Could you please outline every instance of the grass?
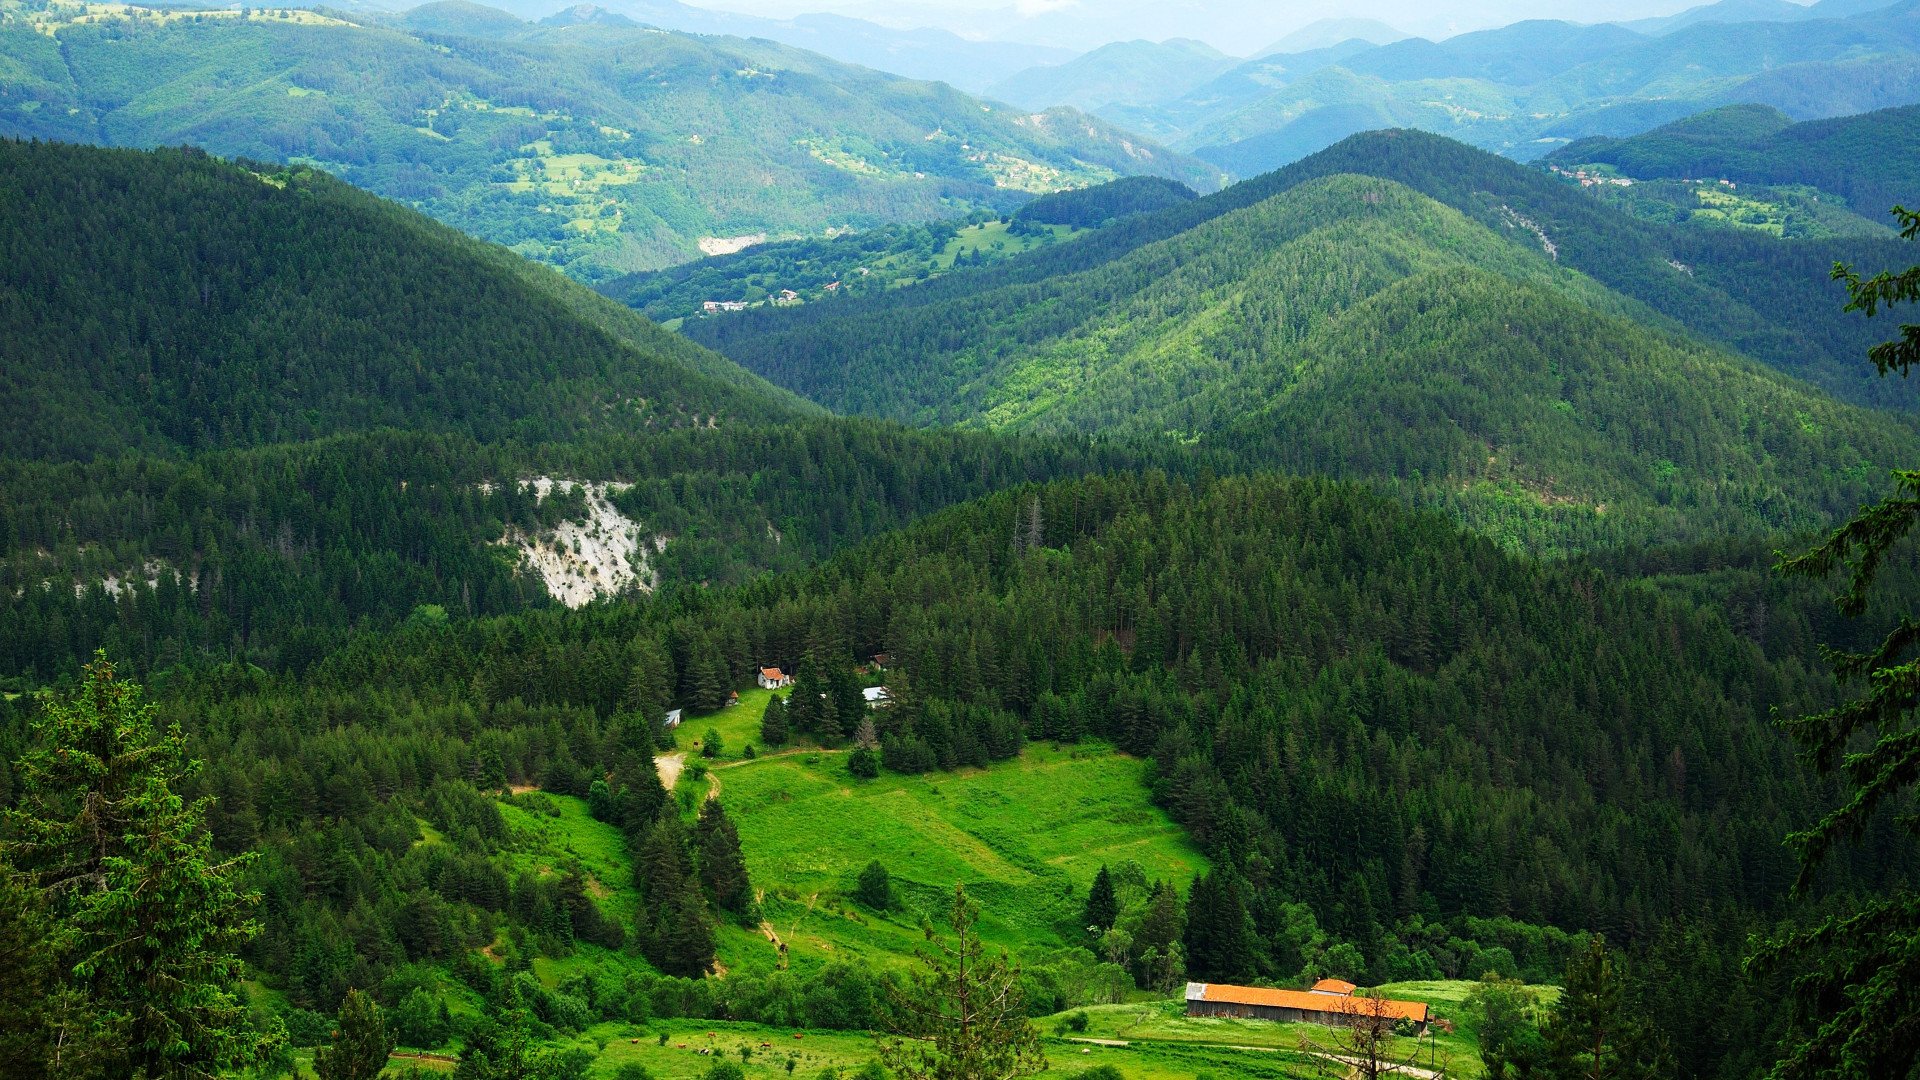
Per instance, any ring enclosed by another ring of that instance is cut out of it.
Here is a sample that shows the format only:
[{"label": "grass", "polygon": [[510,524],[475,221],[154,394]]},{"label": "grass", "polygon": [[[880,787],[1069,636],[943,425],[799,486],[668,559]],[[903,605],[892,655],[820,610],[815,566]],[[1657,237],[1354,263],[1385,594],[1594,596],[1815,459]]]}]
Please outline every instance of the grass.
[{"label": "grass", "polygon": [[[699,1080],[720,1059],[741,1063],[748,1080],[817,1080],[828,1068],[849,1072],[876,1058],[873,1039],[865,1033],[799,1030],[743,1023],[674,1019],[642,1025],[610,1023],[595,1026],[584,1034],[581,1044],[597,1049],[599,1055],[589,1075],[597,1079],[612,1077],[623,1065],[638,1064],[659,1080]],[[1299,1055],[1212,1049],[1170,1044],[1099,1047],[1050,1036],[1042,1039],[1050,1067],[1040,1075],[1047,1080],[1065,1080],[1097,1065],[1113,1065],[1129,1080],[1193,1080],[1197,1076],[1254,1080],[1312,1076],[1312,1070]],[[796,1063],[790,1074],[785,1066],[789,1057]],[[743,1047],[750,1053],[743,1063],[739,1053]]]},{"label": "grass", "polygon": [[695,713],[689,710],[676,734],[678,746],[689,754],[689,761],[700,756],[701,744],[709,730],[717,732],[721,738],[722,752],[717,761],[722,763],[742,760],[743,749],[748,745],[754,745],[757,752],[763,750],[760,728],[769,701],[776,696],[784,698],[789,691],[776,692],[756,687],[740,690],[740,700],[737,705],[706,713]]},{"label": "grass", "polygon": [[1045,232],[1026,235],[1016,235],[1010,232],[1008,223],[996,220],[962,228],[934,259],[935,268],[950,271],[958,258],[979,253],[992,260],[1002,259],[1042,245],[1071,237],[1075,230],[1071,226],[1059,225],[1042,226]]},{"label": "grass", "polygon": [[[1148,802],[1142,780],[1143,763],[1095,745],[1058,749],[1035,744],[1018,760],[956,773],[860,780],[846,773],[844,755],[806,752],[719,769],[721,799],[740,829],[743,848],[766,915],[788,946],[790,962],[797,966],[848,957],[890,967],[903,962],[921,942],[920,917],[938,912],[956,881],[982,905],[982,935],[1007,948],[1059,946],[1077,918],[1088,884],[1101,865],[1132,860],[1151,877],[1173,880],[1183,887],[1205,864],[1179,827]],[[899,902],[894,911],[876,914],[848,900],[855,876],[872,859],[889,869]],[[764,937],[746,930],[722,936],[722,958],[729,966],[770,964],[776,954]]]},{"label": "grass", "polygon": [[[587,887],[607,915],[630,927],[638,911],[638,898],[633,886],[633,869],[623,836],[615,826],[592,819],[584,799],[541,792],[537,797],[503,801],[499,809],[514,837],[513,850],[505,857],[510,874],[531,870],[542,876],[559,874],[569,859],[576,860],[588,878]],[[529,807],[552,807],[556,812],[552,817]]]}]

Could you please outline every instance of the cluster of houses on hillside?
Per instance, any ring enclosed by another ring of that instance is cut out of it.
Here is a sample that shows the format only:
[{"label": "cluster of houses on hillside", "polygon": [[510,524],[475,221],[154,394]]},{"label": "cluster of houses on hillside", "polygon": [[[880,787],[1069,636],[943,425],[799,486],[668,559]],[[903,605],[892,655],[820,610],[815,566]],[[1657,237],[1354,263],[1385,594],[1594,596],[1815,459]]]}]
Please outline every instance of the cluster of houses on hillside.
[{"label": "cluster of houses on hillside", "polygon": [[1186,988],[1186,1016],[1219,1017],[1314,1023],[1332,1026],[1348,1024],[1354,1017],[1378,1015],[1406,1021],[1423,1032],[1431,1017],[1426,1003],[1356,996],[1354,983],[1324,978],[1305,991],[1192,982]]},{"label": "cluster of houses on hillside", "polygon": [[[792,687],[794,678],[778,666],[762,666],[757,669],[756,683],[761,689],[774,690]],[[892,702],[892,696],[888,686],[868,686],[861,691],[868,708],[881,708]],[[876,671],[885,671],[892,659],[888,653],[878,653],[871,656],[871,663],[856,668],[857,674],[866,675]],[[667,711],[662,722],[664,728],[671,729],[679,727],[684,718],[684,709],[676,708]],[[737,691],[730,691],[725,707],[732,707],[739,704],[740,698]]]},{"label": "cluster of houses on hillside", "polygon": [[1633,185],[1635,181],[1626,177],[1612,177],[1582,169],[1567,169],[1558,165],[1550,167],[1553,172],[1565,178],[1577,181],[1582,187],[1591,187],[1601,185],[1608,185],[1625,187]]}]

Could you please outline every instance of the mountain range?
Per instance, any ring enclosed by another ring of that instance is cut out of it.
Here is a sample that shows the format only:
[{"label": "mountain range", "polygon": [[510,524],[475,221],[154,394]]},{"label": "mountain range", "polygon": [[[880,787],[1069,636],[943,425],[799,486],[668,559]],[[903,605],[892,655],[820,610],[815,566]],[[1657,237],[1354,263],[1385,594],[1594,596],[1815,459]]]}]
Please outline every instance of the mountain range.
[{"label": "mountain range", "polygon": [[1165,175],[1212,188],[1214,170],[1071,110],[1021,111],[981,102],[947,86],[880,74],[768,41],[705,37],[591,20],[539,27],[458,1],[415,8],[398,19],[262,9],[216,14],[120,9],[93,15],[84,3],[63,1],[31,13],[8,12],[0,24],[0,134],[147,146],[190,143],[227,156],[319,165],[369,190],[408,202],[453,225],[589,279],[669,264],[771,238],[950,216],[971,207],[1008,211],[1033,194],[1138,173]]},{"label": "mountain range", "polygon": [[[1820,1021],[1793,995],[1823,975],[1746,963],[1755,943],[1920,881],[1920,851],[1890,816],[1793,890],[1797,860],[1781,841],[1848,795],[1808,766],[1778,718],[1834,707],[1826,648],[1868,650],[1920,600],[1908,560],[1888,560],[1864,619],[1843,618],[1825,583],[1775,575],[1776,558],[1888,490],[1887,470],[1920,460],[1920,421],[1861,358],[1896,330],[1845,312],[1835,262],[1871,272],[1912,262],[1911,245],[1870,235],[1802,236],[1631,213],[1605,196],[1623,165],[1529,165],[1428,132],[1394,128],[1348,138],[1227,188],[1215,173],[1070,111],[1026,112],[756,41],[674,34],[598,8],[547,12],[542,23],[452,3],[398,16],[6,7],[7,121],[74,141],[207,141],[246,156],[0,139],[0,790],[10,828],[79,836],[64,817],[106,784],[136,791],[83,843],[0,845],[1,1068],[82,1030],[87,1054],[126,1057],[125,925],[192,926],[201,962],[166,967],[195,1022],[165,1035],[182,1064],[229,1065],[202,1028],[230,1025],[235,1045],[374,1072],[457,1059],[462,1077],[881,1075],[872,1033],[922,1023],[929,996],[983,977],[1050,1078],[1213,1075],[1244,1080],[1349,1068],[1292,1025],[1220,1018],[1195,1044],[1189,982],[1306,986],[1331,976],[1420,1002],[1449,1023],[1382,1045],[1464,1076],[1510,1047],[1564,1046],[1569,1016],[1604,1043],[1585,1059],[1645,1075],[1762,1076]],[[1582,151],[1649,168],[1775,168],[1825,154],[1826,173],[1768,182],[1868,200],[1904,180],[1867,163],[1902,111],[1811,130],[1752,106]],[[1529,27],[1453,47],[1329,46],[1327,78],[1516,81],[1657,40],[1620,28]],[[653,271],[660,255],[540,246],[525,224],[654,216],[676,238],[739,240],[721,224],[797,235]],[[907,976],[977,913],[996,958],[965,975]],[[110,889],[76,902],[33,870],[86,848]],[[1512,1006],[1507,1043],[1479,1001]]]},{"label": "mountain range", "polygon": [[[1100,108],[1099,115],[1246,177],[1278,167],[1360,131],[1397,126],[1418,127],[1527,160],[1583,136],[1628,136],[1720,104],[1769,104],[1799,121],[1857,113],[1920,101],[1920,9],[1911,0],[1884,6],[1861,2],[1815,4],[1791,22],[1770,18],[1722,21],[1742,14],[1739,7],[1660,29],[1534,20],[1434,41],[1415,37],[1378,45],[1355,39],[1300,52],[1262,55],[1181,93],[1145,105],[1116,101]],[[1060,84],[1054,96],[1071,97],[1083,90]]]}]

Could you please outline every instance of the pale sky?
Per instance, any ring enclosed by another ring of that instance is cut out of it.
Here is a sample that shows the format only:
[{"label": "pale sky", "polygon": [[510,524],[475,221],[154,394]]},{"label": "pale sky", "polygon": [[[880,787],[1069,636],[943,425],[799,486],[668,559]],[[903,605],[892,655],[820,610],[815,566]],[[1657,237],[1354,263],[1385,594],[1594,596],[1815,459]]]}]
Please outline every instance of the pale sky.
[{"label": "pale sky", "polygon": [[1324,17],[1371,17],[1410,33],[1434,38],[1538,17],[1593,23],[1671,14],[1707,0],[1431,0],[686,0],[698,6],[772,17],[830,10],[901,28],[937,26],[974,38],[997,38],[1087,48],[1112,40],[1190,36],[1243,55],[1288,32]]}]

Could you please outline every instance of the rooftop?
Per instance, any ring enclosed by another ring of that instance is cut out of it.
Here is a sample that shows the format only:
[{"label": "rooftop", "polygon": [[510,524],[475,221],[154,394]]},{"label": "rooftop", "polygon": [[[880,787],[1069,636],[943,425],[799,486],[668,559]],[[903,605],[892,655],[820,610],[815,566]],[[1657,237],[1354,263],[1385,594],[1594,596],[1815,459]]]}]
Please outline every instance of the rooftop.
[{"label": "rooftop", "polygon": [[[1189,982],[1185,1000],[1292,1009],[1308,1012],[1358,1014],[1369,1009],[1370,998],[1301,991]],[[1424,1003],[1380,999],[1380,1006],[1387,1015],[1421,1024],[1428,1020],[1428,1006]]]}]

